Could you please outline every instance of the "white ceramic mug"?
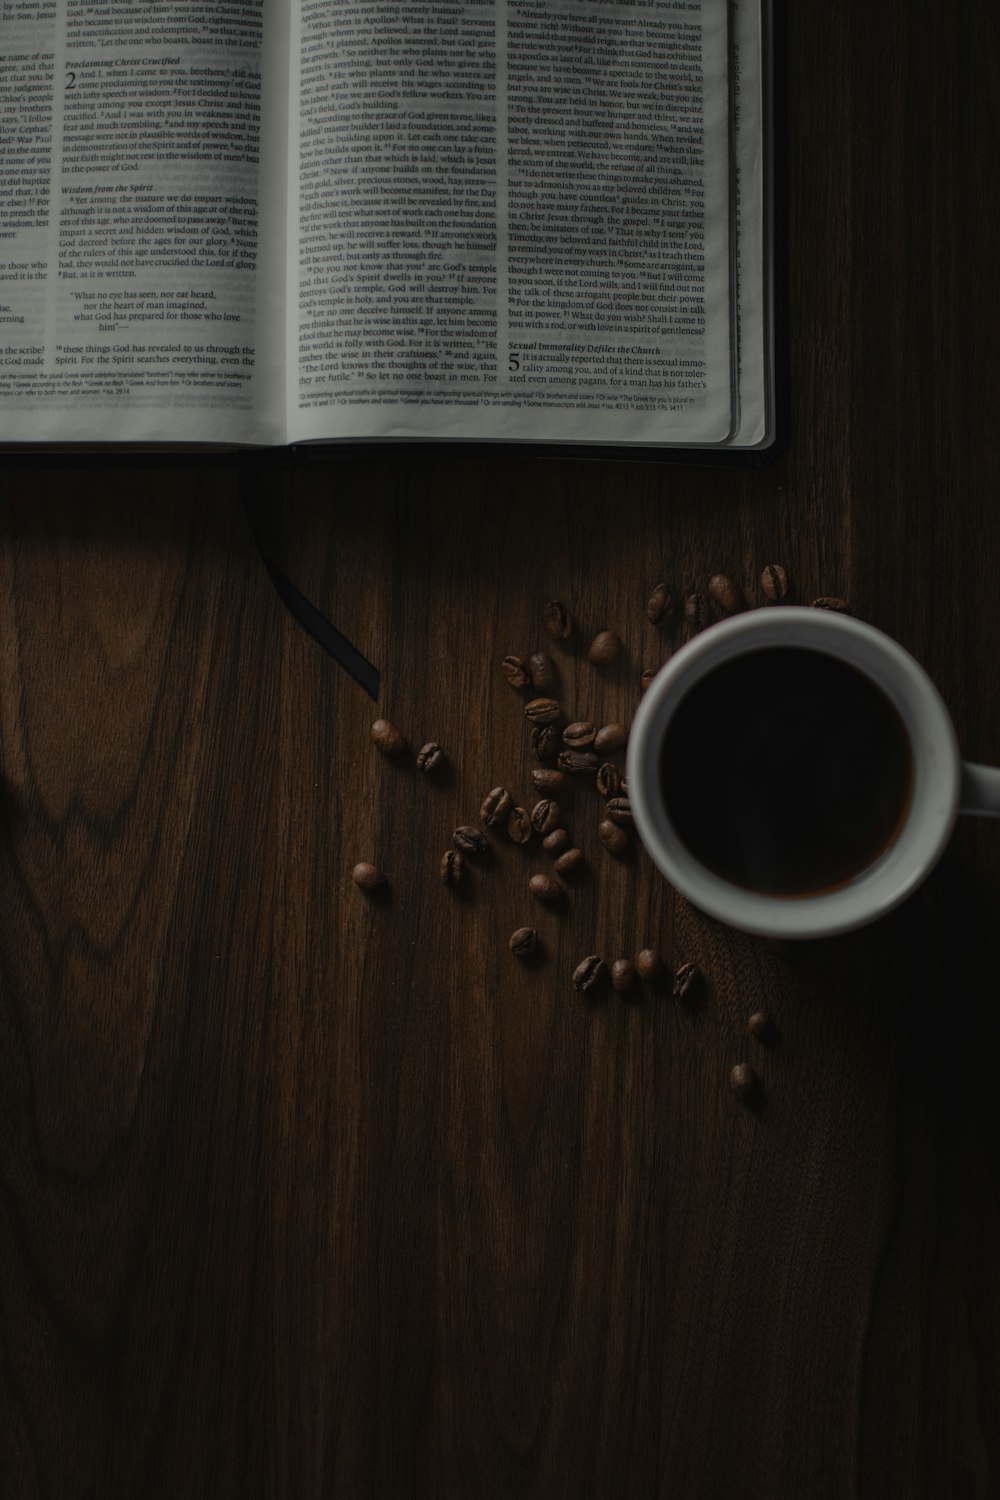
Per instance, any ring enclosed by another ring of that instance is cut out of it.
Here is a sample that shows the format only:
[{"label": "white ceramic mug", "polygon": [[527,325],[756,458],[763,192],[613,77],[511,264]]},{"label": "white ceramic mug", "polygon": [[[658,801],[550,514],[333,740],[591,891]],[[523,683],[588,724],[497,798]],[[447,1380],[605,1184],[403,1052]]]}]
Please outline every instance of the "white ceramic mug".
[{"label": "white ceramic mug", "polygon": [[[950,716],[934,684],[913,657],[884,633],[838,611],[781,606],[746,612],[709,627],[679,650],[650,683],[632,726],[627,761],[628,789],[636,827],[652,859],[675,887],[702,911],[744,931],[781,938],[813,938],[841,933],[865,925],[898,906],[919,886],[943,853],[960,812],[1000,817],[1000,770],[962,762]],[[824,652],[854,667],[874,682],[896,708],[908,736],[914,777],[909,807],[892,842],[873,863],[837,889],[801,896],[769,895],[735,885],[708,869],[686,846],[672,826],[661,787],[661,752],[671,717],[694,683],[735,656],[779,646]]]}]

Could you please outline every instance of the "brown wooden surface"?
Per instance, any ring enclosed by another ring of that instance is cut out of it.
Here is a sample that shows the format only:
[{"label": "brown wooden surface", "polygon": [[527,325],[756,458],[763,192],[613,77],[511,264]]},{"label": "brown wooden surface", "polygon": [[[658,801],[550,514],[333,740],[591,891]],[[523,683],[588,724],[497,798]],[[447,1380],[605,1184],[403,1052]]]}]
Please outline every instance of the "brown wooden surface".
[{"label": "brown wooden surface", "polygon": [[[848,2],[794,12],[789,21],[791,444],[776,465],[756,473],[532,460],[328,462],[286,476],[271,489],[268,532],[296,580],[383,669],[382,707],[414,744],[440,739],[454,767],[439,783],[379,760],[366,738],[374,707],[284,612],[248,539],[234,466],[4,468],[0,514],[0,1495],[7,1497],[459,1497],[979,1497],[1000,1494],[1000,1168],[996,1103],[1000,826],[965,823],[927,892],[892,918],[852,937],[781,951],[707,921],[672,894],[642,855],[618,865],[596,843],[596,798],[576,796],[571,819],[592,866],[558,914],[532,907],[525,881],[546,859],[500,841],[463,890],[446,891],[435,872],[451,831],[498,781],[527,796],[530,764],[518,698],[496,672],[500,655],[543,648],[542,606],[560,595],[586,632],[611,624],[628,646],[620,671],[597,674],[574,648],[558,653],[564,702],[597,721],[635,709],[639,673],[666,650],[642,606],[659,577],[691,589],[721,567],[752,590],[764,562],[784,562],[800,599],[834,592],[913,651],[940,684],[969,757],[1000,761],[997,455],[998,64],[996,7]],[[690,1012],[663,995],[582,1004],[569,979],[583,954],[627,955],[648,942],[704,967],[709,989]],[[762,1071],[767,1106],[755,1116],[729,1098],[727,1070],[746,1057]],[[520,969],[505,947],[512,928],[537,917],[544,961]],[[390,899],[367,902],[348,880],[361,857],[388,870]],[[767,1053],[746,1037],[746,1016],[764,1002],[780,1021],[781,1045]]]}]

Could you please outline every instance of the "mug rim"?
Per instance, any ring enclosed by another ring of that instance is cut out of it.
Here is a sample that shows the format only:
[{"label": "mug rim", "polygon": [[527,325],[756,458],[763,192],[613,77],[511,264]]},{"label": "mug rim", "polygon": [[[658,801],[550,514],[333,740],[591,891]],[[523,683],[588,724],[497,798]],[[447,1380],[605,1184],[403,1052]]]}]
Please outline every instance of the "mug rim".
[{"label": "mug rim", "polygon": [[[677,651],[650,683],[633,721],[627,760],[628,789],[636,828],[651,858],[668,880],[700,910],[738,929],[764,936],[795,938],[831,936],[866,925],[897,907],[919,886],[943,852],[957,820],[961,781],[961,758],[952,721],[939,692],[921,665],[897,642],[877,628],[840,613],[803,606],[781,606],[738,614],[708,627]],[[694,856],[672,828],[659,787],[659,760],[665,732],[674,711],[692,684],[728,659],[777,644],[827,652],[865,673],[883,691],[899,713],[907,733],[913,766],[913,793],[898,833],[880,857],[846,883],[830,891],[800,896],[778,896],[745,889],[712,872]]]}]

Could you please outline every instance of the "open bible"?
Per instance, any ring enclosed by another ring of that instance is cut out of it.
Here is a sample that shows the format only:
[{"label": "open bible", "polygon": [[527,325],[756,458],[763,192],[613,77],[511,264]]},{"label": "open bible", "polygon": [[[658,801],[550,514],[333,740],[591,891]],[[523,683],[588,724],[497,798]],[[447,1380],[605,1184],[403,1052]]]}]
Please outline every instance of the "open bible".
[{"label": "open bible", "polygon": [[0,443],[17,444],[509,443],[762,454],[775,442],[770,9],[765,0],[60,0],[0,0]]}]

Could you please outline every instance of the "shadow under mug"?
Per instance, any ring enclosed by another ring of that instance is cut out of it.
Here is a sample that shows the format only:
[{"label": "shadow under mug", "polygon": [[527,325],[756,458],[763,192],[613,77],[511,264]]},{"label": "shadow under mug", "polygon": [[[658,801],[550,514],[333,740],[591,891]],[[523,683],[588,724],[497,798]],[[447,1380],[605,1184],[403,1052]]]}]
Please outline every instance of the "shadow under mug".
[{"label": "shadow under mug", "polygon": [[[643,698],[632,727],[627,760],[628,789],[637,830],[652,859],[676,889],[707,914],[745,932],[780,938],[814,938],[842,933],[876,920],[908,898],[932,870],[950,839],[959,812],[1000,817],[1000,770],[962,761],[951,719],[936,687],[914,658],[886,634],[845,614],[805,607],[782,606],[771,609],[750,611],[713,625],[684,645],[656,675]],[[732,883],[706,867],[680,838],[671,822],[661,785],[661,757],[667,730],[676,709],[696,682],[735,657],[780,645],[825,653],[850,665],[873,681],[896,709],[907,733],[914,772],[909,807],[893,840],[873,863],[838,888],[813,894],[787,896],[757,892]]]}]

